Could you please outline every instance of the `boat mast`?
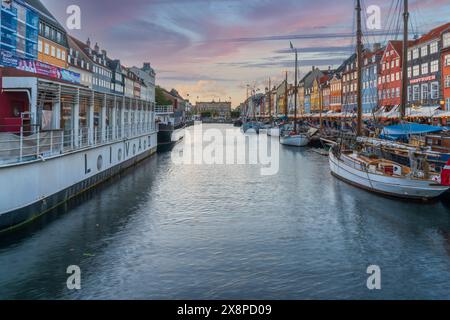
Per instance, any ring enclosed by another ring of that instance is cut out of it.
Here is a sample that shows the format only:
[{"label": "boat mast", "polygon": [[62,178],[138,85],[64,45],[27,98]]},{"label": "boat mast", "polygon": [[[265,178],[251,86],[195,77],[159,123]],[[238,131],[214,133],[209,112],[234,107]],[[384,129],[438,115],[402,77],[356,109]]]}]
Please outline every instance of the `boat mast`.
[{"label": "boat mast", "polygon": [[402,57],[402,83],[401,106],[401,111],[400,109],[401,119],[402,119],[406,116],[407,96],[407,75],[408,77],[407,70],[408,44],[408,27],[409,17],[408,0],[404,0],[404,11],[403,15],[404,19],[403,50]]},{"label": "boat mast", "polygon": [[357,14],[357,136],[362,136],[362,60],[363,62],[362,55],[362,33],[361,10],[361,1],[357,0],[357,4],[356,8]]},{"label": "boat mast", "polygon": [[285,80],[285,100],[284,98],[285,102],[285,115],[288,119],[288,71],[286,71]]},{"label": "boat mast", "polygon": [[[295,97],[294,98],[295,114],[294,119],[294,130],[297,131],[297,104],[298,86],[298,52],[296,48],[295,51],[295,82],[294,93]],[[292,44],[291,45],[292,47]]]},{"label": "boat mast", "polygon": [[271,109],[272,103],[271,99],[272,97],[271,80],[271,78],[269,78],[269,88],[268,92],[269,96],[269,117],[270,121],[272,118],[272,114]]}]

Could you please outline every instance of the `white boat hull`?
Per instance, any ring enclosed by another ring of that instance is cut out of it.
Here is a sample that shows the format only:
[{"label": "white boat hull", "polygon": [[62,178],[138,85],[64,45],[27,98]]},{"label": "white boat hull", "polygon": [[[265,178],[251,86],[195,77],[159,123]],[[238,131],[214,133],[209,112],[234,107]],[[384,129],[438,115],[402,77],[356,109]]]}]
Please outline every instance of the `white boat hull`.
[{"label": "white boat hull", "polygon": [[359,165],[355,163],[351,164],[339,159],[330,151],[329,156],[330,169],[333,175],[340,179],[345,181],[355,186],[377,193],[400,198],[409,199],[415,199],[428,200],[439,197],[450,188],[427,180],[422,180],[403,177],[397,177],[371,173],[366,171]]},{"label": "white boat hull", "polygon": [[0,195],[0,231],[11,228],[31,220],[57,207],[66,201],[117,174],[156,152],[157,144],[157,132],[150,132],[136,137],[87,148],[47,158],[43,161],[39,159],[24,163],[0,166],[0,186],[10,186],[4,189]]},{"label": "white boat hull", "polygon": [[270,136],[274,137],[278,137],[280,136],[280,132],[281,132],[280,128],[271,128],[267,130],[267,135]]},{"label": "white boat hull", "polygon": [[307,146],[310,142],[310,138],[308,136],[304,135],[294,135],[290,136],[284,136],[280,137],[280,143],[283,145],[299,147],[303,147]]}]

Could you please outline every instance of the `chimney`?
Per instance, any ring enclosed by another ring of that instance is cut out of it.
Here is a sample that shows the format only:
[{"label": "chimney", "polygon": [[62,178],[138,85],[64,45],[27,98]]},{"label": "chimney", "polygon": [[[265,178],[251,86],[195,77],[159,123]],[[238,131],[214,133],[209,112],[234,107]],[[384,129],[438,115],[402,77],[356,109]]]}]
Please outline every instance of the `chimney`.
[{"label": "chimney", "polygon": [[95,52],[100,53],[100,49],[98,45],[98,43],[96,43],[94,47]]},{"label": "chimney", "polygon": [[86,44],[89,48],[91,47],[91,43],[90,38],[88,38]]},{"label": "chimney", "polygon": [[151,64],[148,62],[144,62],[143,67],[143,71],[150,71],[151,69]]},{"label": "chimney", "polygon": [[315,66],[312,66],[312,71],[316,70],[315,69]]},{"label": "chimney", "polygon": [[105,50],[103,50],[101,51],[104,59],[106,59],[107,53],[107,51]]}]

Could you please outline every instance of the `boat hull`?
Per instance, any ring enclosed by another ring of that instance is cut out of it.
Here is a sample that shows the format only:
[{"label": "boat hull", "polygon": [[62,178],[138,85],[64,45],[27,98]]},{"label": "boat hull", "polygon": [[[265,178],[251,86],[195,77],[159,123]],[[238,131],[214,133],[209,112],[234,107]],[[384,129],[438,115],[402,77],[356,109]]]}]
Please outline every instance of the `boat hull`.
[{"label": "boat hull", "polygon": [[0,185],[8,185],[11,187],[0,194],[0,233],[9,230],[31,221],[86,191],[105,181],[150,156],[156,152],[157,142],[156,132],[100,146],[79,150],[75,152],[48,158],[44,161],[39,160],[18,164],[0,167]]},{"label": "boat hull", "polygon": [[160,125],[158,133],[158,152],[161,153],[171,151],[176,144],[184,138],[184,134],[185,126],[183,125],[176,127],[168,125]]},{"label": "boat hull", "polygon": [[346,182],[355,186],[369,191],[388,196],[405,199],[428,200],[437,198],[446,192],[449,188],[445,186],[434,184],[431,181],[411,179],[402,177],[393,177],[370,173],[357,166],[354,167],[337,158],[331,151],[329,154],[329,160],[331,172],[334,176]]},{"label": "boat hull", "polygon": [[271,128],[267,130],[267,135],[270,136],[274,137],[278,137],[280,136],[280,132],[281,132],[280,128]]},{"label": "boat hull", "polygon": [[304,147],[308,145],[310,141],[310,138],[305,135],[294,135],[292,136],[284,136],[280,137],[280,142],[282,145],[298,147]]}]

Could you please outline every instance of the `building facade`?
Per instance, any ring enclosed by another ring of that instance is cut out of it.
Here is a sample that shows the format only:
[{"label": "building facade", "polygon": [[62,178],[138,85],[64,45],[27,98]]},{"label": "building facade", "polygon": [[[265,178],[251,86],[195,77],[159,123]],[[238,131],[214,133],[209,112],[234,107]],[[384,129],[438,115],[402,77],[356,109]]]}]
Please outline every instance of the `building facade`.
[{"label": "building facade", "polygon": [[378,80],[378,98],[380,107],[386,107],[390,108],[399,106],[401,103],[402,79],[402,65],[403,45],[402,41],[389,41],[380,62],[381,68]]},{"label": "building facade", "polygon": [[330,81],[327,75],[321,81],[321,86],[320,90],[321,94],[321,111],[323,112],[327,112],[332,109],[331,108],[331,88]]},{"label": "building facade", "polygon": [[356,54],[353,54],[348,60],[344,62],[343,66],[342,77],[342,111],[346,113],[352,113],[356,111],[357,107],[357,67]]},{"label": "building facade", "polygon": [[79,42],[74,40],[71,36],[68,36],[69,51],[68,52],[68,69],[71,71],[76,73],[80,75],[80,84],[92,89],[93,85],[93,72],[92,74],[93,63],[92,61],[77,44]]},{"label": "building facade", "polygon": [[450,22],[434,29],[415,41],[409,46],[408,55],[408,104],[416,106],[432,106],[439,107],[443,98],[441,81],[442,77],[441,58],[441,52],[443,45],[443,41],[442,34],[450,29]]},{"label": "building facade", "polygon": [[384,53],[384,49],[381,49],[377,44],[373,49],[373,51],[366,51],[364,55],[362,71],[362,101],[363,113],[373,113],[378,107],[378,78],[380,69],[380,65],[381,59]]},{"label": "building facade", "polygon": [[[194,107],[196,114],[200,114],[204,112],[210,112],[214,118],[215,117],[228,118],[231,116],[231,102],[218,102],[213,101],[209,102],[197,102],[195,108]],[[259,106],[258,107],[258,108],[254,110],[256,113],[260,113]]]},{"label": "building facade", "polygon": [[12,1],[2,1],[1,5],[0,24],[1,28],[0,49],[2,51],[2,55],[10,55],[19,58],[36,60],[38,56],[38,38],[39,16],[36,10],[30,5],[24,1],[18,0]]},{"label": "building facade", "polygon": [[37,12],[39,12],[39,30],[38,53],[38,61],[54,66],[66,69],[68,68],[67,58],[69,49],[68,44],[67,34],[64,28],[46,8],[42,4],[39,0],[26,0],[27,3],[36,8]]},{"label": "building facade", "polygon": [[342,108],[342,79],[340,73],[336,72],[337,73],[334,73],[330,81],[330,109],[334,112],[341,112]]},{"label": "building facade", "polygon": [[450,31],[445,31],[442,36],[442,41],[443,45],[441,54],[442,76],[443,97],[443,101],[445,104],[445,110],[450,112]]}]

